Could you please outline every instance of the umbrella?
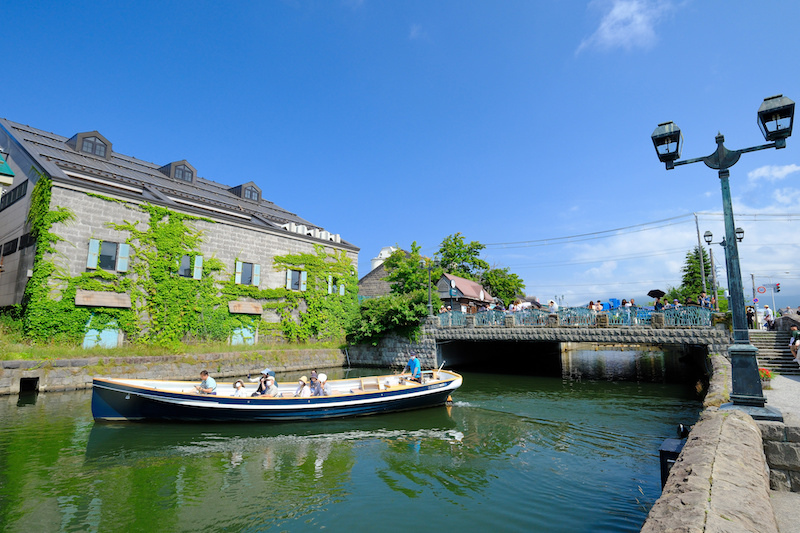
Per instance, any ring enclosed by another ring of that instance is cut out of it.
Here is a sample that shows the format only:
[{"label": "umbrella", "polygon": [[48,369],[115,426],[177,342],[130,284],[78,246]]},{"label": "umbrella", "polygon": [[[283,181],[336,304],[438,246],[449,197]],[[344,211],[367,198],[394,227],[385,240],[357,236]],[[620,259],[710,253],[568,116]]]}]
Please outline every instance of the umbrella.
[{"label": "umbrella", "polygon": [[653,289],[646,294],[649,296],[655,298],[659,298],[663,297],[666,293],[664,291],[657,289]]}]

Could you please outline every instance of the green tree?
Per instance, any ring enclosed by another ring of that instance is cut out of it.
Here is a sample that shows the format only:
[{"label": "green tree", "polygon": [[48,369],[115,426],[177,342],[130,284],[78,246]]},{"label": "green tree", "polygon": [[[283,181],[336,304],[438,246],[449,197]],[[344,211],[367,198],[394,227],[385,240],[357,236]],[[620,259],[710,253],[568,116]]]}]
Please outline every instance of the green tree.
[{"label": "green tree", "polygon": [[368,299],[361,303],[359,316],[357,320],[352,323],[347,336],[348,341],[354,344],[368,342],[374,345],[387,333],[394,332],[413,339],[419,331],[420,323],[427,314],[427,294],[422,299],[422,291],[417,291],[412,294],[392,294],[380,297]]},{"label": "green tree", "polygon": [[[680,287],[672,287],[667,291],[666,300],[670,302],[676,298],[683,304],[690,298],[692,302],[696,302],[698,297],[703,290],[702,274],[702,270],[705,270],[707,287],[710,287],[709,281],[711,278],[711,270],[709,257],[705,249],[698,246],[686,253],[685,262],[681,270],[682,274],[682,282]],[[702,253],[704,269],[701,269],[700,256]]]},{"label": "green tree", "polygon": [[[411,253],[398,249],[389,256],[384,263],[387,273],[386,280],[391,284],[391,292],[397,294],[410,294],[423,291],[427,302],[428,281],[429,283],[428,267],[432,259],[421,256],[420,247],[415,240],[411,245]],[[435,285],[442,275],[442,268],[437,266],[431,269],[430,282]]]},{"label": "green tree", "polygon": [[480,253],[486,246],[476,241],[465,243],[463,235],[459,232],[445,238],[442,242],[439,250],[437,254],[445,271],[451,274],[474,281],[479,281],[482,272],[489,269],[490,265],[486,261],[479,258]]},{"label": "green tree", "polygon": [[525,285],[522,279],[514,273],[510,273],[509,268],[492,268],[485,270],[481,273],[480,284],[493,296],[501,298],[507,307],[514,299],[524,296],[524,291]]}]

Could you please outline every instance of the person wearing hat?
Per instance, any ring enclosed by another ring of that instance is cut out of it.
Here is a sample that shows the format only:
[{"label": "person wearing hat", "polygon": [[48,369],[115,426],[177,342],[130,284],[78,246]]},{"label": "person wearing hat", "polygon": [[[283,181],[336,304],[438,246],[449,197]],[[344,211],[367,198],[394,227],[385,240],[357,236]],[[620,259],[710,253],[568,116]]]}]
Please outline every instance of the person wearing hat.
[{"label": "person wearing hat", "polygon": [[233,396],[236,397],[241,397],[245,396],[244,384],[243,380],[239,379],[233,385],[234,391]]},{"label": "person wearing hat", "polygon": [[313,370],[310,374],[310,379],[309,388],[312,396],[320,396],[319,387],[320,385],[317,372]]},{"label": "person wearing hat", "polygon": [[311,397],[311,390],[307,376],[300,376],[298,383],[298,387],[295,392],[294,397]]},{"label": "person wearing hat", "polygon": [[312,372],[312,380],[316,378],[315,384],[312,384],[311,389],[311,396],[331,396],[331,388],[327,381],[327,374],[321,373],[317,376],[315,376],[316,372]]},{"label": "person wearing hat", "polygon": [[274,371],[266,367],[261,373],[259,377],[253,378],[248,377],[251,382],[258,382],[259,384],[255,393],[252,394],[252,396],[256,396],[263,395],[267,388],[267,382],[266,384],[267,377],[272,377],[275,382],[275,386],[277,386],[277,382]]},{"label": "person wearing hat", "polygon": [[275,378],[271,375],[267,375],[265,382],[266,388],[260,396],[274,397],[278,397],[280,395],[279,390],[275,382]]}]

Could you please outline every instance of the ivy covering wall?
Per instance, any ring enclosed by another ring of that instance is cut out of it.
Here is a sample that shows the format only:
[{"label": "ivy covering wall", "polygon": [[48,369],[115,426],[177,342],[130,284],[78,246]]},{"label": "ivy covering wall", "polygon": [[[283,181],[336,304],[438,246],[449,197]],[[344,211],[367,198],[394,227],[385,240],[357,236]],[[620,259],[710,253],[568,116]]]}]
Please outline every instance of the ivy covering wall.
[{"label": "ivy covering wall", "polygon": [[[52,232],[53,224],[75,222],[75,215],[63,207],[50,208],[52,181],[41,175],[32,193],[32,203],[28,221],[37,244],[32,277],[26,288],[23,304],[25,335],[37,341],[81,342],[88,329],[121,328],[131,342],[171,346],[186,342],[226,340],[237,330],[257,331],[260,337],[277,337],[291,341],[343,339],[348,327],[357,317],[357,273],[345,251],[326,251],[325,246],[314,244],[314,252],[277,256],[272,259],[275,271],[303,270],[307,277],[306,290],[301,292],[282,287],[266,289],[235,283],[235,275],[216,257],[203,256],[200,280],[178,275],[182,257],[199,257],[204,234],[193,225],[198,220],[211,221],[150,204],[138,205],[93,194],[96,199],[121,203],[128,209],[144,212],[149,218],[147,225],[136,222],[108,223],[109,227],[128,234],[126,242],[130,247],[130,267],[127,272],[112,272],[98,269],[71,276],[58,265],[65,263],[55,247],[63,238]],[[128,309],[75,306],[77,289],[130,293],[132,306]],[[274,314],[274,320],[266,320],[260,315],[232,314],[227,303],[243,299],[260,302],[267,316]],[[331,291],[334,281],[341,290]]]}]

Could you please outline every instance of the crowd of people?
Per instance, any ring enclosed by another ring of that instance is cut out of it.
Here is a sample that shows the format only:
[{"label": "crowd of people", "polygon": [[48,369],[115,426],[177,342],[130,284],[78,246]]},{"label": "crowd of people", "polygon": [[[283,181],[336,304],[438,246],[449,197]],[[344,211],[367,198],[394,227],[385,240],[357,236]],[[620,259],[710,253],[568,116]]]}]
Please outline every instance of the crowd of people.
[{"label": "crowd of people", "polygon": [[[326,373],[310,372],[310,378],[304,375],[299,378],[297,387],[292,397],[332,396],[332,392]],[[266,367],[259,376],[255,377],[248,376],[249,382],[258,383],[256,391],[252,393],[250,397],[272,397],[287,396],[280,392],[274,371]],[[207,370],[200,371],[201,384],[194,386],[196,393],[206,395],[217,395],[217,383],[209,374]],[[422,377],[421,364],[416,353],[412,352],[408,361],[401,374],[408,370],[410,374],[409,380],[422,383]],[[245,397],[245,387],[244,380],[240,379],[233,383],[233,391],[230,395],[236,397]]]},{"label": "crowd of people", "polygon": [[[331,396],[331,388],[326,374],[311,371],[310,378],[304,375],[299,378],[297,388],[292,396],[296,397]],[[258,384],[256,391],[252,393],[250,397],[277,397],[281,395],[274,371],[266,367],[258,377],[247,376],[249,381]],[[197,394],[217,395],[217,383],[209,374],[207,370],[203,370],[200,374],[202,382],[194,387]],[[244,380],[240,379],[233,383],[234,391],[230,394],[235,397],[245,397],[245,387]]]}]

